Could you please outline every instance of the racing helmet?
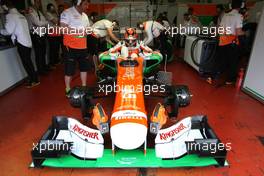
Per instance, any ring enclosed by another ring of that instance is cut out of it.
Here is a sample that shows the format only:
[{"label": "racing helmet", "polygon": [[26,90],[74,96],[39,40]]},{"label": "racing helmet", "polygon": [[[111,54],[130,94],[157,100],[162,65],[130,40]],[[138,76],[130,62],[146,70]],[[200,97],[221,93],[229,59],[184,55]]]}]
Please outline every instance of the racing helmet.
[{"label": "racing helmet", "polygon": [[128,47],[130,47],[135,46],[137,39],[138,36],[135,29],[133,28],[127,28],[124,35],[125,42]]}]

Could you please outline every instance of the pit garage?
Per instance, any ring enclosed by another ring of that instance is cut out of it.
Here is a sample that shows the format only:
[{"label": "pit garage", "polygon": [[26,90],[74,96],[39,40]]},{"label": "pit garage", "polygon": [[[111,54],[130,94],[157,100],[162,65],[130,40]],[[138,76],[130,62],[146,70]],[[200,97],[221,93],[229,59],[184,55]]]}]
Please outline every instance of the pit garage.
[{"label": "pit garage", "polygon": [[148,1],[134,0],[25,0],[0,0],[0,154],[0,169],[3,176],[30,175],[63,175],[68,176],[91,175],[139,176],[180,175],[264,176],[264,127],[264,78],[263,42],[264,36],[264,0],[152,0]]}]

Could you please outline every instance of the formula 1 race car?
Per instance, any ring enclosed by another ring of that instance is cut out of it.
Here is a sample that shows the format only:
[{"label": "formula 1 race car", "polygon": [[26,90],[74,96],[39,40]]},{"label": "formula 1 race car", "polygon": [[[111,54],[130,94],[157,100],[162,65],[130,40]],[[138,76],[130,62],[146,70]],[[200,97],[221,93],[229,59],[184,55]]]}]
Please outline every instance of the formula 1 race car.
[{"label": "formula 1 race car", "polygon": [[[168,128],[163,128],[171,117],[176,117],[178,113],[178,108],[186,106],[190,103],[190,94],[187,86],[179,86],[163,85],[143,76],[144,74],[144,62],[146,58],[139,54],[132,52],[126,56],[120,55],[116,58],[117,75],[115,80],[99,82],[97,87],[91,88],[76,87],[71,91],[70,98],[70,102],[73,107],[80,108],[84,119],[91,121],[97,130],[82,124],[73,118],[62,116],[53,117],[52,124],[32,151],[33,167],[80,167],[85,168],[114,167],[118,168],[123,167],[161,167],[204,166],[215,165],[224,166],[226,163],[226,149],[217,147],[221,142],[217,137],[207,122],[206,116],[201,115],[184,118],[177,123]],[[115,96],[114,109],[109,119],[101,104],[92,102],[97,98],[106,96],[106,91],[108,86],[113,86],[112,92]],[[154,109],[151,115],[147,113],[144,99],[148,96],[153,96],[165,99],[163,103],[158,103]],[[149,147],[147,140],[151,135],[155,137],[154,142],[154,148]],[[106,149],[104,145],[110,142],[105,138],[110,132],[111,148]],[[146,95],[144,91],[146,86],[153,88],[151,94]],[[100,92],[99,87],[104,90]]]},{"label": "formula 1 race car", "polygon": [[[108,77],[116,77],[117,75],[117,69],[116,58],[120,56],[118,55],[124,55],[122,56],[126,57],[132,52],[138,54],[142,57],[144,57],[144,61],[143,74],[144,77],[156,76],[159,70],[160,64],[165,60],[166,62],[170,62],[172,57],[173,59],[172,51],[168,52],[171,54],[167,54],[164,59],[160,52],[152,52],[152,49],[147,46],[141,41],[137,40],[138,37],[136,33],[136,30],[132,28],[127,28],[129,29],[126,29],[124,40],[120,42],[115,46],[108,51],[104,52],[99,55],[99,60],[94,60],[96,68],[96,74],[99,79],[100,80],[105,79]],[[171,50],[172,46],[167,46],[167,50]],[[129,51],[124,51],[125,48],[129,49],[127,50]],[[128,32],[132,32],[134,34],[129,34]]]},{"label": "formula 1 race car", "polygon": [[[103,79],[108,76],[115,77],[116,77],[117,74],[116,59],[119,55],[118,52],[113,53],[105,52],[99,55],[99,63],[97,72],[97,76],[101,79]],[[159,69],[160,64],[162,61],[162,57],[159,52],[155,52],[148,54],[144,54],[147,56],[145,56],[143,72],[144,76],[150,76],[155,74]]]}]

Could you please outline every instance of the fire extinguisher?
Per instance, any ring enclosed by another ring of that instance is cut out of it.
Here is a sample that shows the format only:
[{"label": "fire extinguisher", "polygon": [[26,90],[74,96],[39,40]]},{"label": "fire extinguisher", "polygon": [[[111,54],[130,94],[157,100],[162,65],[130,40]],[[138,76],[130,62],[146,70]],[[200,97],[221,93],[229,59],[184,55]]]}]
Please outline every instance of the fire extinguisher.
[{"label": "fire extinguisher", "polygon": [[243,80],[245,71],[244,68],[240,68],[240,69],[237,79],[236,83],[236,87],[239,91],[242,85]]}]

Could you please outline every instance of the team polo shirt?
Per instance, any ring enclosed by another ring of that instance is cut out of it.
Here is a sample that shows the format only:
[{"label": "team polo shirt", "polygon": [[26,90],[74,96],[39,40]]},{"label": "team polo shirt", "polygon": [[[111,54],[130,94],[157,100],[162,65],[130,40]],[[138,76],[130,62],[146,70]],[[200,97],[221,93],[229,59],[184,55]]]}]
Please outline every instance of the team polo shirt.
[{"label": "team polo shirt", "polygon": [[[243,26],[243,17],[237,10],[233,9],[231,12],[224,14],[220,23],[220,27],[224,27],[222,28],[226,29],[226,33],[225,35],[220,35],[220,40],[219,45],[222,46],[230,44],[236,42],[234,43],[238,43],[236,31],[236,29],[244,27]],[[227,30],[228,29],[228,32]]]},{"label": "team polo shirt", "polygon": [[31,38],[30,36],[28,23],[26,19],[23,15],[18,12],[16,8],[11,8],[6,16],[6,18],[5,29],[0,30],[0,33],[3,35],[12,35],[12,37],[11,37],[13,41],[17,40],[17,42],[26,47],[31,48],[32,46]]},{"label": "team polo shirt", "polygon": [[98,21],[92,25],[93,33],[96,37],[100,38],[102,37],[106,37],[108,35],[107,30],[108,29],[112,29],[113,27],[113,23],[111,21],[104,19],[99,21]]},{"label": "team polo shirt", "polygon": [[36,9],[32,7],[29,7],[28,14],[27,14],[29,26],[30,30],[34,33],[32,34],[36,34],[42,37],[42,36],[46,34],[46,30],[45,28],[47,27],[48,23],[46,19],[40,10]]},{"label": "team polo shirt", "polygon": [[144,40],[144,44],[147,45],[154,39],[152,38],[155,38],[159,36],[161,31],[162,31],[166,28],[163,25],[155,21],[146,21],[144,24],[144,30],[146,34],[146,38]]},{"label": "team polo shirt", "polygon": [[61,15],[60,23],[64,23],[68,25],[71,29],[67,35],[64,31],[64,35],[63,40],[65,46],[75,49],[85,49],[87,48],[87,44],[86,35],[74,33],[72,29],[76,29],[76,33],[78,30],[79,29],[84,29],[90,26],[88,16],[83,12],[81,15],[77,10],[74,6],[64,11]]}]

